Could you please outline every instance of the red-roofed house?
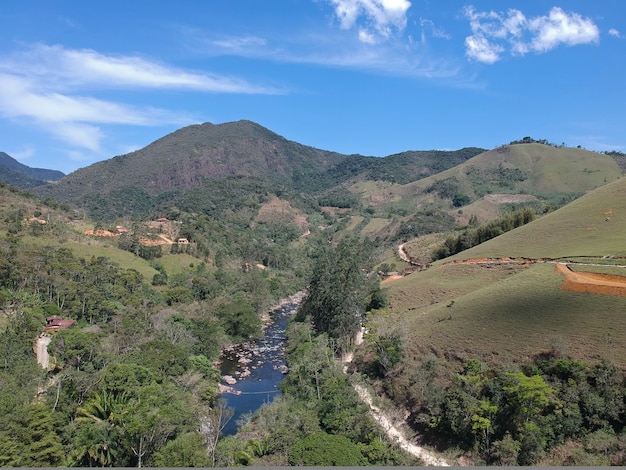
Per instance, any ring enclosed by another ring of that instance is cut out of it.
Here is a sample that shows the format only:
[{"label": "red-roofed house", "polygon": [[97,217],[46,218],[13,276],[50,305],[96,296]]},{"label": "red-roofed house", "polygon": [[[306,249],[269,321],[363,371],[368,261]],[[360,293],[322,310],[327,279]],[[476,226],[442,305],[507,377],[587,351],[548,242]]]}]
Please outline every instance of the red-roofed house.
[{"label": "red-roofed house", "polygon": [[55,315],[46,318],[46,325],[44,328],[44,333],[52,331],[57,331],[69,328],[75,324],[75,320],[64,320],[59,316]]}]

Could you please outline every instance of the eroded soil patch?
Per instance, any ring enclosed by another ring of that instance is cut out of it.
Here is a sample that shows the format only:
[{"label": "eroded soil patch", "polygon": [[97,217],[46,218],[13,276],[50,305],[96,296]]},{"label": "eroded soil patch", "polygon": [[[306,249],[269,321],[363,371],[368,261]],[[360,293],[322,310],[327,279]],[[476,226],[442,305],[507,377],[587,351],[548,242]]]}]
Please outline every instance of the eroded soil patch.
[{"label": "eroded soil patch", "polygon": [[611,275],[598,273],[580,272],[574,272],[564,263],[556,263],[555,268],[565,279],[561,289],[574,292],[583,292],[596,294],[626,297],[626,277],[615,275]]}]

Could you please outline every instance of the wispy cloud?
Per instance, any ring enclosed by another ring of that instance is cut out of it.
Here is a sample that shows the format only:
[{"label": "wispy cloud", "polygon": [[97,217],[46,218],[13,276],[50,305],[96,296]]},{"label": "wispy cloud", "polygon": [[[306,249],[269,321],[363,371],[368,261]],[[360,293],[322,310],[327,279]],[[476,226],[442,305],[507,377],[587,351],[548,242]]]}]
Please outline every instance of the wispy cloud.
[{"label": "wispy cloud", "polygon": [[622,36],[618,29],[614,29],[616,28],[611,28],[610,30],[609,28],[608,34],[612,36],[617,38],[621,38]]},{"label": "wispy cloud", "polygon": [[265,94],[278,92],[274,89],[254,85],[240,79],[177,69],[136,56],[110,56],[87,49],[75,50],[62,47],[37,44],[10,56],[0,58],[0,115],[7,119],[16,119],[38,125],[67,145],[97,153],[101,151],[101,144],[105,136],[102,126],[112,124],[147,126],[170,124],[187,124],[192,121],[189,116],[174,111],[150,107],[140,107],[121,102],[104,100],[92,95],[94,89],[100,90],[114,88],[133,89],[170,89],[216,93]]},{"label": "wispy cloud", "polygon": [[[352,31],[331,28],[321,32],[300,30],[296,33],[282,34],[270,32],[267,37],[249,36],[216,36],[213,32],[187,28],[181,30],[187,37],[187,42],[196,54],[211,56],[226,55],[292,64],[306,64],[325,67],[350,69],[386,75],[422,78],[454,78],[460,73],[458,61],[432,55],[425,50],[423,42],[417,42],[409,35],[381,41],[377,34],[363,30],[355,36]],[[419,26],[430,36],[449,39],[446,33],[427,20]]]},{"label": "wispy cloud", "polygon": [[407,21],[407,11],[411,6],[411,2],[407,0],[328,0],[332,5],[342,28],[347,30],[357,28],[359,41],[369,44],[373,44],[390,36],[394,30],[402,31],[406,27]]},{"label": "wispy cloud", "polygon": [[420,18],[420,24],[423,30],[427,29],[431,32],[432,37],[442,39],[446,39],[448,40],[453,37],[443,29],[437,26],[432,20],[425,18]]},{"label": "wispy cloud", "polygon": [[518,9],[509,9],[506,13],[490,11],[486,12],[477,11],[471,6],[464,9],[465,16],[469,19],[472,35],[465,39],[466,54],[470,59],[485,63],[492,64],[500,60],[503,54],[508,51],[513,55],[524,55],[531,52],[538,53],[545,53],[561,45],[573,46],[584,44],[598,43],[600,36],[599,29],[591,19],[583,17],[577,13],[565,11],[557,7],[552,8],[547,15],[528,18]]},{"label": "wispy cloud", "polygon": [[18,161],[27,160],[33,156],[36,152],[33,146],[28,145],[24,147],[19,150],[15,150],[8,152],[11,157],[17,159]]},{"label": "wispy cloud", "polygon": [[171,67],[136,56],[118,56],[106,55],[90,49],[67,49],[63,47],[38,44],[10,58],[0,59],[0,70],[8,70],[27,76],[45,78],[47,84],[54,87],[69,86],[83,86],[96,85],[100,87],[133,87],[157,89],[185,89],[205,92],[228,93],[259,94],[278,93],[276,89],[255,85],[241,79],[213,74],[192,72]]}]

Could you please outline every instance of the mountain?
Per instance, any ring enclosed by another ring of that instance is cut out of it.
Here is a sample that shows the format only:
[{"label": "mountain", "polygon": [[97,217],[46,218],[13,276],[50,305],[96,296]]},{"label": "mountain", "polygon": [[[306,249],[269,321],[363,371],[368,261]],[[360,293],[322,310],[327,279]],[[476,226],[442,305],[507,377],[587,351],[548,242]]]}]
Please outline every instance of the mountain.
[{"label": "mountain", "polygon": [[58,181],[66,175],[59,171],[46,169],[34,168],[29,167],[19,162],[4,152],[0,152],[0,182],[6,183],[24,189],[43,185],[51,181]]},{"label": "mountain", "polygon": [[346,197],[345,183],[367,179],[378,179],[406,182],[430,175],[460,163],[485,150],[472,148],[451,152],[436,151],[424,152],[407,152],[383,159],[358,155],[346,155],[318,149],[288,140],[255,123],[248,121],[238,121],[216,125],[208,123],[182,128],[137,151],[100,162],[72,173],[58,182],[36,190],[38,195],[85,208],[96,217],[102,218],[129,215],[145,215],[175,198],[184,198],[186,192],[211,184],[213,194],[217,187],[262,186],[264,191],[277,192],[294,191],[300,196],[317,198],[327,192],[331,192],[331,199]]}]

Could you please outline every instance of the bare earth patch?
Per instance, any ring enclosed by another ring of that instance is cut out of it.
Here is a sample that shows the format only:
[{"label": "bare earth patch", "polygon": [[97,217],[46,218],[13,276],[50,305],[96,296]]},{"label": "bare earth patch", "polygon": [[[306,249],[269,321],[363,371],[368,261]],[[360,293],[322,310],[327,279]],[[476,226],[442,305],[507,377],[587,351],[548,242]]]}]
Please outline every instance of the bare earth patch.
[{"label": "bare earth patch", "polygon": [[44,370],[48,370],[49,366],[49,356],[47,348],[51,341],[51,337],[46,335],[40,335],[37,339],[34,349],[37,359],[37,361]]},{"label": "bare earth patch", "polygon": [[380,282],[380,284],[384,284],[400,279],[404,277],[403,275],[391,275]]},{"label": "bare earth patch", "polygon": [[496,204],[515,203],[519,203],[533,201],[538,199],[535,196],[527,194],[489,194],[484,196],[484,199],[488,201]]},{"label": "bare earth patch", "polygon": [[598,273],[578,272],[574,272],[564,263],[557,263],[554,268],[565,277],[565,281],[561,287],[561,289],[574,292],[583,292],[596,294],[626,297],[626,277],[615,275],[611,275]]}]

